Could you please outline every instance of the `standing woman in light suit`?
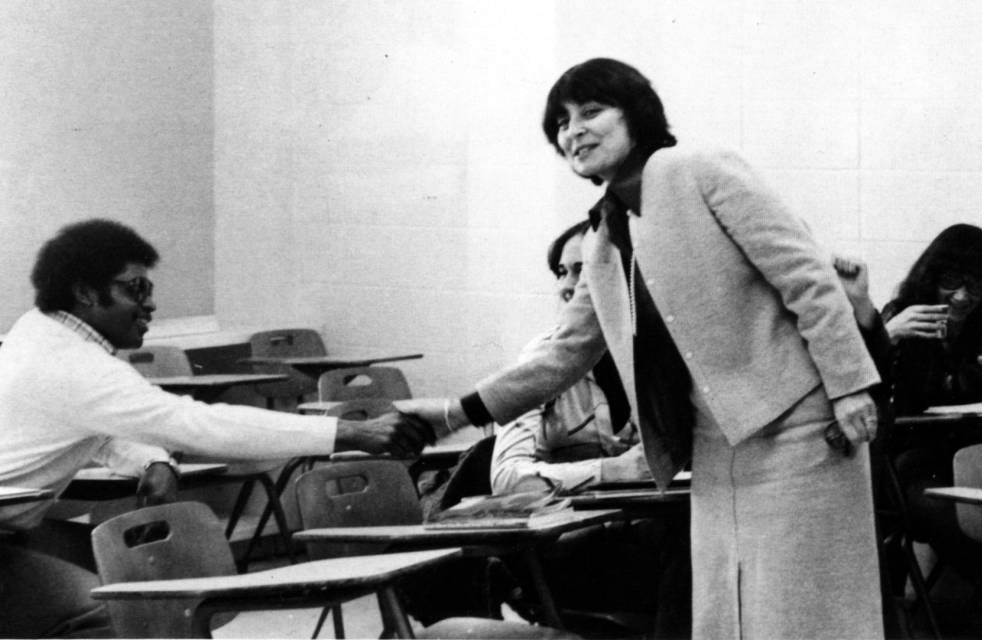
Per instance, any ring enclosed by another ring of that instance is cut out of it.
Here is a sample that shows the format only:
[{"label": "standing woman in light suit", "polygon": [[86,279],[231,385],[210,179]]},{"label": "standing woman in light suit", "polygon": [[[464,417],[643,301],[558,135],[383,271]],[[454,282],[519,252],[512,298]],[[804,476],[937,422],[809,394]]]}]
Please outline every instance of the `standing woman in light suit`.
[{"label": "standing woman in light suit", "polygon": [[882,638],[878,576],[867,444],[876,433],[876,411],[867,390],[879,381],[829,257],[800,222],[734,153],[679,146],[669,131],[660,100],[647,79],[634,68],[612,59],[591,59],[568,70],[550,90],[542,123],[547,139],[577,174],[607,188],[590,214],[593,226],[583,241],[583,273],[571,301],[564,308],[557,333],[524,362],[481,381],[474,392],[458,400],[415,400],[401,406],[427,419],[439,433],[470,423],[507,422],[578,381],[608,349],[621,374],[654,478],[662,488],[692,458],[693,637],[698,638]]}]

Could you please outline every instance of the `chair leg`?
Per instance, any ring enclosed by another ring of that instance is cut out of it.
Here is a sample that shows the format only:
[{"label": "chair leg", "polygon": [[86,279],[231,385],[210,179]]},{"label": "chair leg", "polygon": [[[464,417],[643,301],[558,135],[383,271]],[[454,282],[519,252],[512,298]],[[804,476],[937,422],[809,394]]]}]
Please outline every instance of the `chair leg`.
[{"label": "chair leg", "polygon": [[230,514],[225,533],[226,539],[231,539],[232,534],[250,497],[255,483],[254,479],[251,478],[244,481],[237,496],[236,501]]},{"label": "chair leg", "polygon": [[405,612],[392,586],[388,585],[380,590],[377,594],[383,626],[381,638],[415,638],[412,629]]},{"label": "chair leg", "polygon": [[335,638],[345,638],[345,633],[344,629],[341,604],[337,604],[332,609],[332,617],[335,635]]},{"label": "chair leg", "polygon": [[[263,486],[267,497],[267,507],[271,509],[279,531],[279,535],[291,564],[296,564],[296,560],[286,516],[279,498],[279,494],[273,481],[264,473],[260,473],[254,478]],[[252,551],[261,537],[266,522],[261,519],[254,532],[249,542],[245,552],[240,562],[240,569],[244,571],[248,564]]]},{"label": "chair leg", "polygon": [[[294,458],[289,460],[280,473],[274,485],[274,489],[278,497],[282,496],[288,485],[290,479],[294,474],[297,468],[304,465],[306,458]],[[273,515],[274,509],[273,502],[268,499],[257,523],[257,535],[261,536],[269,519]],[[288,548],[292,549],[292,545]]]},{"label": "chair leg", "polygon": [[887,489],[892,495],[893,500],[900,510],[902,526],[902,541],[901,546],[906,559],[907,571],[915,592],[916,599],[911,608],[912,614],[919,602],[923,603],[932,635],[937,640],[941,640],[941,635],[937,620],[929,597],[930,585],[925,580],[913,547],[913,541],[909,533],[912,527],[907,505],[907,500],[899,474],[889,453],[883,453],[883,461],[886,474]]},{"label": "chair leg", "polygon": [[912,612],[917,603],[923,604],[928,621],[933,637],[937,640],[941,640],[942,636],[934,613],[929,594],[929,587],[920,568],[919,562],[913,549],[913,543],[909,538],[905,540],[903,545],[905,554],[907,558],[908,570],[915,593],[916,597]]},{"label": "chair leg", "polygon": [[332,619],[334,630],[334,638],[345,638],[341,606],[341,604],[336,604],[329,607],[324,607],[321,612],[311,639],[314,640],[319,637],[320,632],[329,613],[332,615]]}]

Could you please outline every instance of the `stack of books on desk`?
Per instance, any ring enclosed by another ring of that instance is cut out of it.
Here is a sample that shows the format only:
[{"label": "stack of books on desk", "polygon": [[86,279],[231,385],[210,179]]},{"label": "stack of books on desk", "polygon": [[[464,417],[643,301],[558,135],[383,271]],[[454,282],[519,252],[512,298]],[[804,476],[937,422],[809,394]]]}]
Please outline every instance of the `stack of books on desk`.
[{"label": "stack of books on desk", "polygon": [[423,527],[429,529],[477,529],[526,528],[543,525],[566,517],[573,510],[570,498],[557,496],[555,492],[529,492],[497,496],[481,496],[465,498],[457,505],[432,515]]}]

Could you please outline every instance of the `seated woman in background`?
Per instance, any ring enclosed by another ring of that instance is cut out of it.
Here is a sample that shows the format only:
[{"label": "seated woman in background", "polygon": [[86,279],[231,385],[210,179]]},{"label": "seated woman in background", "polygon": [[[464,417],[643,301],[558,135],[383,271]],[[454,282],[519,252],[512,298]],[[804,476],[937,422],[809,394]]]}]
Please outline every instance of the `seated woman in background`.
[{"label": "seated woman in background", "polygon": [[982,366],[978,359],[982,350],[982,312],[978,309],[982,295],[982,228],[967,224],[958,224],[947,228],[936,237],[916,262],[899,288],[897,297],[884,307],[883,316],[893,344],[894,404],[897,415],[918,414],[929,406],[982,401]]},{"label": "seated woman in background", "polygon": [[[897,416],[918,414],[930,406],[982,401],[982,308],[982,228],[967,224],[955,224],[941,232],[918,259],[898,289],[897,297],[884,307],[883,316],[892,344],[891,359],[894,409]],[[935,433],[898,433],[891,444],[899,477],[908,501],[915,537],[930,544],[941,559],[981,586],[978,568],[982,558],[982,549],[962,534],[956,519],[954,506],[923,496],[923,489],[953,484],[952,459],[956,450],[977,440],[966,441],[960,434],[940,430]]]},{"label": "seated woman in background", "polygon": [[[586,376],[554,400],[501,427],[496,436],[490,472],[491,486],[495,494],[542,490],[558,485],[568,488],[592,486],[602,482],[651,480],[636,426],[631,422],[629,402],[613,361],[608,352]],[[686,503],[667,503],[657,517],[595,527],[563,536],[544,558],[545,570],[559,608],[599,612],[631,612],[653,614],[653,628],[644,629],[656,638],[683,638],[691,635],[691,579],[689,545],[689,515]],[[586,219],[563,232],[548,248],[547,263],[557,279],[559,297],[564,305],[572,298],[582,267],[581,242],[590,222]],[[526,350],[551,337],[548,333],[535,339]],[[521,566],[512,570],[521,575]]]}]

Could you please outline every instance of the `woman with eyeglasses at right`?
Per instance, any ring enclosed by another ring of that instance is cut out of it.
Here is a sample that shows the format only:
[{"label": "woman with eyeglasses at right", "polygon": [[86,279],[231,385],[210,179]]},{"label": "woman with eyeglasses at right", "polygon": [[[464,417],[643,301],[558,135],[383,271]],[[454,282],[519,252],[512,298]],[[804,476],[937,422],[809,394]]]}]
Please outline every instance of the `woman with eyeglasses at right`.
[{"label": "woman with eyeglasses at right", "polygon": [[[896,416],[917,415],[930,406],[982,402],[982,305],[982,228],[967,224],[957,224],[944,229],[919,257],[898,289],[897,297],[884,307],[882,315],[892,343],[893,406]],[[946,431],[905,433],[898,429],[887,446],[894,452],[896,468],[906,495],[916,538],[930,543],[940,559],[982,588],[978,567],[982,566],[982,548],[962,534],[957,521],[954,507],[942,501],[924,497],[923,490],[928,487],[951,486],[953,482],[952,457],[958,449],[978,441],[978,437],[966,441],[963,433],[950,433]]]}]

